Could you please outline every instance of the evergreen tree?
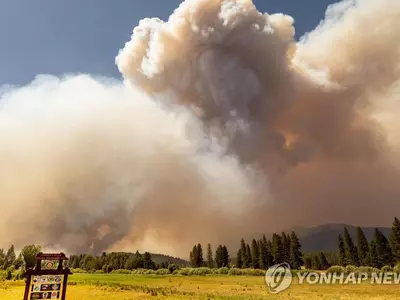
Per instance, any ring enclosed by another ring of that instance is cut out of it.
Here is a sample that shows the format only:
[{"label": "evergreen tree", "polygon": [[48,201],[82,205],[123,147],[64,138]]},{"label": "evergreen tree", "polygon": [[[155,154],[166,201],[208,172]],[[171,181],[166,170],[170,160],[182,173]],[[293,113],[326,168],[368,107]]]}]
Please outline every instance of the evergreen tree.
[{"label": "evergreen tree", "polygon": [[243,266],[242,255],[241,251],[243,250],[239,249],[237,253],[236,260],[236,265],[235,263],[236,268],[242,268]]},{"label": "evergreen tree", "polygon": [[275,264],[283,263],[284,261],[284,251],[281,237],[279,235],[275,234],[273,234],[272,241],[272,249],[274,261]]},{"label": "evergreen tree", "polygon": [[304,263],[305,269],[312,269],[312,260],[310,256],[306,256],[304,259]]},{"label": "evergreen tree", "polygon": [[268,268],[274,264],[274,262],[272,247],[272,242],[270,241],[266,241],[267,249],[267,265],[266,267]]},{"label": "evergreen tree", "polygon": [[135,270],[136,268],[139,269],[144,268],[144,263],[142,255],[138,252],[140,251],[136,251],[135,256],[134,262]]},{"label": "evergreen tree", "polygon": [[214,264],[212,250],[210,242],[207,246],[207,265],[209,268],[213,268],[214,266]]},{"label": "evergreen tree", "polygon": [[268,256],[267,250],[267,246],[262,239],[260,240],[259,240],[257,244],[258,244],[259,260],[259,268],[262,269],[266,269],[267,267],[267,254]]},{"label": "evergreen tree", "polygon": [[192,267],[196,268],[197,266],[198,268],[197,264],[197,260],[198,254],[197,245],[195,245],[192,250],[190,254],[190,259]]},{"label": "evergreen tree", "polygon": [[378,256],[377,246],[375,240],[372,240],[370,244],[370,250],[369,257],[370,255],[369,261],[370,259],[370,266],[377,268],[381,268],[382,266],[379,260],[379,254]]},{"label": "evergreen tree", "polygon": [[327,270],[330,266],[330,265],[323,252],[320,252],[319,256],[320,268],[322,270]]},{"label": "evergreen tree", "polygon": [[224,251],[222,245],[219,245],[217,248],[215,257],[215,261],[217,268],[220,268],[224,266]]},{"label": "evergreen tree", "polygon": [[386,265],[391,265],[393,261],[392,252],[391,247],[390,249],[389,241],[379,229],[375,228],[374,235],[374,240],[376,244],[376,248],[378,256],[378,263],[379,268]]},{"label": "evergreen tree", "polygon": [[153,269],[155,268],[155,264],[152,260],[151,254],[149,252],[145,252],[143,256],[143,265],[145,269]]},{"label": "evergreen tree", "polygon": [[353,242],[353,241],[346,227],[344,229],[344,237],[345,253],[346,263],[350,265],[359,266],[359,263],[357,249]]},{"label": "evergreen tree", "polygon": [[199,243],[197,246],[197,252],[196,263],[197,267],[202,267],[204,265],[203,252],[201,244]]},{"label": "evergreen tree", "polygon": [[16,253],[15,255],[14,245],[11,245],[11,246],[8,250],[5,256],[4,260],[3,269],[5,270],[13,265],[16,259]]},{"label": "evergreen tree", "polygon": [[361,228],[362,227],[357,227],[357,248],[359,261],[361,266],[367,266],[370,264],[369,257],[369,245],[364,233]]},{"label": "evergreen tree", "polygon": [[0,249],[0,269],[4,266],[5,258],[5,254],[4,249]]},{"label": "evergreen tree", "polygon": [[229,255],[227,247],[224,245],[222,248],[221,252],[222,254],[222,266],[224,267],[228,267],[229,265]]},{"label": "evergreen tree", "polygon": [[259,248],[255,239],[253,239],[252,241],[251,252],[251,256],[252,258],[251,263],[251,267],[255,269],[259,268]]},{"label": "evergreen tree", "polygon": [[289,261],[292,268],[296,269],[300,269],[303,264],[303,262],[300,242],[298,237],[295,232],[292,232],[290,236],[290,259]]},{"label": "evergreen tree", "polygon": [[243,238],[241,240],[241,244],[240,249],[241,255],[242,267],[244,268],[248,268],[250,265],[250,257],[248,255],[246,244]]},{"label": "evergreen tree", "polygon": [[391,246],[394,263],[396,263],[400,261],[400,222],[398,218],[395,218],[392,225],[392,230],[390,236],[390,246]]},{"label": "evergreen tree", "polygon": [[291,241],[290,240],[290,236],[285,234],[286,233],[282,232],[281,237],[282,243],[283,257],[283,261],[289,263],[290,263],[290,246]]},{"label": "evergreen tree", "polygon": [[319,257],[316,255],[312,255],[311,261],[312,269],[316,270],[320,270],[322,269],[321,267],[321,263]]},{"label": "evergreen tree", "polygon": [[344,241],[342,235],[340,234],[338,235],[338,239],[339,257],[339,265],[344,266],[346,266],[347,265],[345,251]]},{"label": "evergreen tree", "polygon": [[136,268],[135,259],[135,255],[131,254],[128,258],[126,262],[125,263],[124,269],[131,270],[135,269]]},{"label": "evergreen tree", "polygon": [[252,267],[251,266],[252,259],[251,250],[249,244],[246,244],[246,256],[248,259],[247,269],[248,268]]}]

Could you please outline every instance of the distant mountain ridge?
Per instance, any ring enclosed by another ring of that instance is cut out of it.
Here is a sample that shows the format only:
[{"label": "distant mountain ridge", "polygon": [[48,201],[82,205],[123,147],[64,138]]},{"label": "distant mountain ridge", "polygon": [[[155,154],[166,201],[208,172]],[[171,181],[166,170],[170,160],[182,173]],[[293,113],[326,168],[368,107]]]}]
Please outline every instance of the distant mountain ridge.
[{"label": "distant mountain ridge", "polygon": [[[343,233],[344,227],[346,227],[353,239],[354,243],[356,243],[356,230],[357,226],[350,225],[346,224],[326,224],[318,226],[309,228],[297,228],[293,229],[299,237],[302,248],[303,253],[311,252],[316,251],[337,251],[338,247],[338,235]],[[361,227],[369,242],[373,237],[375,227]],[[391,232],[391,228],[387,227],[377,227],[384,235],[388,236]]]}]

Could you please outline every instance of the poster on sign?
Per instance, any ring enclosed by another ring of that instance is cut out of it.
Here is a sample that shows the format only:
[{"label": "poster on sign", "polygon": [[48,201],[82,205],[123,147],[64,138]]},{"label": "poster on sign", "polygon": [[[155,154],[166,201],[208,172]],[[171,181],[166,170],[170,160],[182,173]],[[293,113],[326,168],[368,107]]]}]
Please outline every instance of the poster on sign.
[{"label": "poster on sign", "polygon": [[35,269],[28,269],[25,275],[26,279],[26,285],[24,297],[24,300],[43,299],[58,299],[65,300],[66,294],[68,275],[72,274],[69,268],[63,268],[63,262],[68,259],[63,253],[57,254],[46,254],[40,253],[36,258],[37,261]]}]

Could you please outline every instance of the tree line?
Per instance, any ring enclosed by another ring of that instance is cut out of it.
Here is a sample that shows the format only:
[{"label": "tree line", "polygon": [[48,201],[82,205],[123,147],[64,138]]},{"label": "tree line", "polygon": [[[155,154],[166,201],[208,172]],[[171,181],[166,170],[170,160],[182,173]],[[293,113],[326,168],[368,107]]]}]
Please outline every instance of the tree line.
[{"label": "tree line", "polygon": [[301,245],[298,237],[294,231],[289,234],[283,232],[281,235],[277,234],[273,234],[271,240],[268,240],[265,235],[259,240],[253,239],[250,245],[242,238],[240,242],[239,250],[237,251],[235,260],[231,259],[227,248],[224,244],[218,246],[214,256],[210,242],[207,246],[206,260],[204,260],[203,253],[203,249],[200,243],[194,246],[189,254],[192,267],[196,268],[201,267],[217,268],[226,267],[233,267],[243,269],[249,268],[256,269],[266,269],[275,264],[286,262],[290,264],[293,269],[300,269],[303,264],[303,255],[301,251]]},{"label": "tree line", "polygon": [[304,265],[306,269],[326,270],[332,265],[337,265],[345,267],[350,265],[359,267],[361,266],[372,267],[380,269],[385,266],[393,266],[400,261],[400,222],[398,218],[395,218],[392,224],[391,232],[387,238],[382,231],[375,227],[372,239],[369,242],[361,227],[356,227],[356,242],[354,242],[352,237],[346,227],[344,228],[343,233],[338,235],[337,241],[338,249],[334,255],[331,255],[330,263],[325,254],[321,252],[316,254],[315,253],[305,256],[304,261]]}]

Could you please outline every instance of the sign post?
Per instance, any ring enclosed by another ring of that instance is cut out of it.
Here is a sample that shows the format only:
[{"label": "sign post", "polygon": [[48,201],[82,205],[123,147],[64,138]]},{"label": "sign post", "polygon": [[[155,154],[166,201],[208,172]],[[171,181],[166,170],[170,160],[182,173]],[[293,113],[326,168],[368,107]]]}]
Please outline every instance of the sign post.
[{"label": "sign post", "polygon": [[36,257],[37,262],[35,268],[27,270],[25,274],[26,280],[26,284],[24,296],[23,300],[46,299],[58,299],[65,300],[67,287],[68,275],[72,274],[69,268],[63,268],[63,262],[68,259],[64,253],[49,254],[39,253]]}]

